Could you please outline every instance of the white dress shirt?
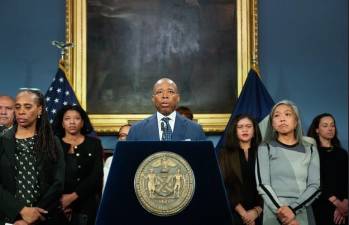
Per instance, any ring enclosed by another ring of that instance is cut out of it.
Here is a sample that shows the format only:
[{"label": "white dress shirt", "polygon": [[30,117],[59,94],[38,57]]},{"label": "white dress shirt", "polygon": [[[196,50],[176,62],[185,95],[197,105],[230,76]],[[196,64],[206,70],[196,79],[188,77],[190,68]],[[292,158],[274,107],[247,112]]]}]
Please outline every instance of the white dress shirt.
[{"label": "white dress shirt", "polygon": [[167,117],[170,119],[169,122],[172,132],[174,131],[174,128],[176,116],[176,111],[175,111],[170,114],[171,115],[165,116],[158,112],[157,113],[158,128],[159,134],[159,139],[160,141],[162,137],[162,133],[163,133],[161,129],[162,118]]}]

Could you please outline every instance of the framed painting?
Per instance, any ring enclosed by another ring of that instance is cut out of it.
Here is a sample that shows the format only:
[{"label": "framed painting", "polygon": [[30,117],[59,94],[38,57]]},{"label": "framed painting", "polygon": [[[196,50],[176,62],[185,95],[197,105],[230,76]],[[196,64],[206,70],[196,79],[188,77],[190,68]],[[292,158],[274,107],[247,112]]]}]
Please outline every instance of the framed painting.
[{"label": "framed painting", "polygon": [[117,131],[121,125],[141,120],[155,112],[151,100],[153,84],[162,77],[168,77],[176,82],[181,96],[180,105],[189,107],[194,113],[194,117],[206,132],[223,132],[235,102],[241,90],[250,67],[258,68],[257,36],[258,32],[257,21],[257,0],[175,0],[171,1],[155,0],[107,0],[67,0],[66,14],[67,40],[75,45],[65,56],[67,76],[82,106],[86,109],[94,126],[99,133],[111,133]]}]

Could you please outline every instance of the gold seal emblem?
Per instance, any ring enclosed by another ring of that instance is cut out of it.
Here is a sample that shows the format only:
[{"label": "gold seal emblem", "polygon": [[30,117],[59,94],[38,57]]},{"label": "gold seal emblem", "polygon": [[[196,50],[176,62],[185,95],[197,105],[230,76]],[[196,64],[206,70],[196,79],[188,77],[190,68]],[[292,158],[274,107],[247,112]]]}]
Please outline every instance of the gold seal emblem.
[{"label": "gold seal emblem", "polygon": [[184,158],[177,154],[172,152],[163,151],[151,155],[142,162],[138,168],[134,180],[134,186],[136,195],[143,208],[154,215],[163,216],[168,216],[176,214],[183,210],[188,205],[191,200],[195,190],[195,181],[194,174],[188,162]]}]

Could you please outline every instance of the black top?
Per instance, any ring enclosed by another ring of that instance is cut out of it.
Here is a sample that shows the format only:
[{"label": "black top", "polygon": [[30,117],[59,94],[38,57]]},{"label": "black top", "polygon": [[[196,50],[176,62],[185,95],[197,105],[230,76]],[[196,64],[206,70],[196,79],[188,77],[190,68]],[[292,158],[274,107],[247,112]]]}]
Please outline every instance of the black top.
[{"label": "black top", "polygon": [[345,198],[348,199],[348,154],[344,149],[336,148],[318,147],[320,160],[321,193],[322,193],[319,198],[313,203],[313,207],[316,220],[318,224],[324,224],[328,225],[333,224],[333,215],[335,208],[328,200],[329,197],[334,196],[341,200]]},{"label": "black top", "polygon": [[[243,224],[240,218],[235,211],[235,207],[240,203],[245,209],[245,210],[249,210],[256,206],[262,206],[262,201],[257,191],[255,177],[255,167],[256,153],[257,149],[250,148],[248,151],[248,160],[246,160],[243,149],[239,149],[235,150],[231,150],[223,149],[219,152],[219,161],[220,167],[224,181],[226,190],[229,200],[233,214],[235,214],[236,221],[234,222],[237,224]],[[256,222],[256,224],[260,224],[260,218],[254,222]]]},{"label": "black top", "polygon": [[66,171],[65,185],[64,192],[66,193],[70,193],[74,192],[76,187],[78,186],[79,182],[77,179],[79,176],[78,172],[79,168],[78,167],[78,163],[74,154],[67,154],[65,158],[66,162],[66,168],[65,173]]},{"label": "black top", "polygon": [[39,198],[40,194],[39,180],[39,170],[37,166],[37,159],[36,155],[34,151],[35,138],[36,136],[28,138],[22,139],[16,139],[15,161],[16,161],[15,168],[14,166],[15,172],[16,189],[15,198],[21,200],[25,202],[26,206],[32,206],[36,203]]},{"label": "black top", "polygon": [[255,151],[249,149],[248,154],[248,160],[245,159],[244,153],[242,149],[241,148],[239,152],[241,168],[242,181],[243,181],[241,185],[241,194],[242,198],[240,203],[242,204],[245,209],[250,209],[254,207],[259,204],[260,204],[260,199],[256,188],[255,171]]},{"label": "black top", "polygon": [[75,191],[79,197],[74,201],[70,207],[73,209],[73,212],[82,213],[89,215],[89,219],[88,224],[93,224],[101,193],[103,174],[103,158],[102,160],[103,149],[100,140],[86,135],[84,142],[77,146],[73,154],[69,153],[70,145],[61,140],[63,149],[65,154],[66,170],[64,193],[69,194]]}]

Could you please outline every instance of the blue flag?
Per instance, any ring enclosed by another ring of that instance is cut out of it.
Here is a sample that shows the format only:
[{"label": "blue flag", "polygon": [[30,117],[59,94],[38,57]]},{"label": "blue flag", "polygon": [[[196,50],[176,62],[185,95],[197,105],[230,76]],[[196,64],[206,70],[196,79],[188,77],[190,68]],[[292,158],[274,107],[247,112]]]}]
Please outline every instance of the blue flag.
[{"label": "blue flag", "polygon": [[79,103],[71,86],[66,77],[64,70],[61,65],[60,65],[56,74],[50,86],[45,95],[46,106],[46,110],[48,113],[50,123],[53,123],[55,117],[58,111],[65,105],[74,105],[78,104],[79,106]]},{"label": "blue flag", "polygon": [[[253,117],[259,124],[269,113],[274,104],[274,102],[262,82],[255,70],[251,69],[246,80],[242,90],[238,99],[228,123],[226,127],[230,126],[234,117],[240,114],[247,114]],[[216,150],[220,150],[224,141],[226,137],[226,132],[224,132],[221,137],[216,146]]]}]

